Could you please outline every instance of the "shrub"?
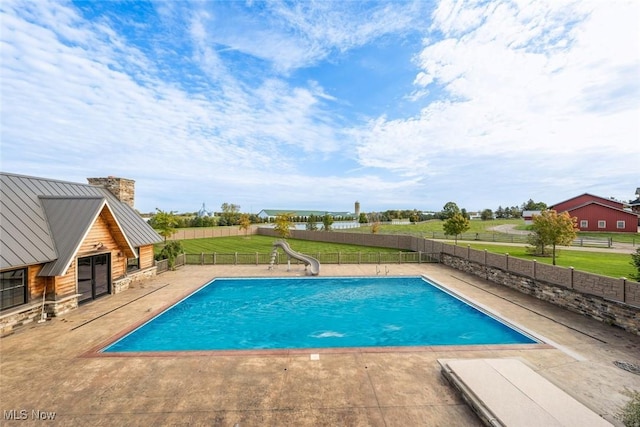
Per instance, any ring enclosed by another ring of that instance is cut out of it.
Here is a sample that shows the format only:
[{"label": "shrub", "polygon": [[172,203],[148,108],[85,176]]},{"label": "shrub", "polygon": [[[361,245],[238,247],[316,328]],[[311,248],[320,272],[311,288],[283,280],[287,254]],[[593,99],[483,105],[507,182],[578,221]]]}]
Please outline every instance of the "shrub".
[{"label": "shrub", "polygon": [[156,257],[156,259],[167,259],[169,269],[174,270],[175,268],[175,261],[178,255],[184,253],[184,250],[180,241],[170,241],[164,246],[160,252]]},{"label": "shrub", "polygon": [[627,395],[631,396],[631,400],[622,408],[622,412],[620,414],[620,418],[624,425],[628,427],[640,427],[640,392],[636,391],[631,391],[626,393]]},{"label": "shrub", "polygon": [[631,264],[635,267],[637,271],[633,278],[639,281],[640,281],[640,248],[638,248],[635,253],[631,254],[632,259]]}]

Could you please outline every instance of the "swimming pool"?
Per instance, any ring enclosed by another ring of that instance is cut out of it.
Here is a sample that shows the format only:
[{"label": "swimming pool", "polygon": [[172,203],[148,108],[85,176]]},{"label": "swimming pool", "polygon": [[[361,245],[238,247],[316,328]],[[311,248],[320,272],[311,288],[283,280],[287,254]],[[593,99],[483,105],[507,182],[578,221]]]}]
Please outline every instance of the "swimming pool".
[{"label": "swimming pool", "polygon": [[105,348],[102,352],[142,352],[208,350],[237,350],[366,347],[429,346],[448,345],[513,344],[537,343],[536,340],[495,317],[464,301],[422,277],[330,277],[306,278],[217,278],[136,329]]}]

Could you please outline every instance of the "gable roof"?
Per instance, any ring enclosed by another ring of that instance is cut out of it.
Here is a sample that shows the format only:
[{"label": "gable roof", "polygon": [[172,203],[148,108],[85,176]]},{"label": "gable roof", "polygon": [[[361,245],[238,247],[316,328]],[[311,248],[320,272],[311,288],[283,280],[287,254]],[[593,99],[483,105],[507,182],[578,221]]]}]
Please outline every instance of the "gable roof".
[{"label": "gable roof", "polygon": [[161,237],[140,217],[136,211],[125,203],[119,201],[110,191],[103,187],[0,172],[0,269],[55,262],[47,267],[52,273],[61,271],[70,253],[78,236],[84,237],[99,214],[106,207],[117,223],[128,245],[133,248],[162,241]]},{"label": "gable roof", "polygon": [[582,194],[570,198],[560,202],[554,204],[550,206],[549,205],[549,209],[553,209],[557,206],[578,198],[585,196],[588,196],[594,199],[602,200],[603,201],[613,203],[618,205],[623,206],[623,202],[613,199],[607,199],[607,198],[591,194],[592,193],[582,193]]},{"label": "gable roof", "polygon": [[594,201],[590,201],[574,207],[572,207],[567,209],[566,212],[569,212],[583,208],[590,205],[597,205],[601,207],[619,212],[637,217],[639,215],[635,213],[627,210],[616,208],[612,206]]}]

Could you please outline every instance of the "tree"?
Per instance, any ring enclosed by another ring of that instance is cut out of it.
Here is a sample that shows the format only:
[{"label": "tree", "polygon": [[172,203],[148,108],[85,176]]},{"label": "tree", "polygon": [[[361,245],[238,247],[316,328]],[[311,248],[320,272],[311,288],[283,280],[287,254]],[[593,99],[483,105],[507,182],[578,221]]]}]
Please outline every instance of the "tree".
[{"label": "tree", "polygon": [[167,259],[169,270],[175,270],[175,261],[178,255],[179,255],[185,252],[181,244],[181,242],[176,240],[166,243],[157,257],[157,259]]},{"label": "tree", "polygon": [[327,214],[324,215],[322,220],[323,224],[323,230],[326,231],[330,231],[331,229],[331,227],[334,221],[332,216],[327,213]]},{"label": "tree", "polygon": [[469,219],[464,216],[461,213],[457,213],[443,223],[443,228],[446,235],[451,235],[455,236],[455,244],[457,244],[458,235],[467,231],[470,227]]},{"label": "tree", "polygon": [[452,202],[447,202],[444,206],[442,211],[441,214],[441,218],[445,220],[452,218],[455,214],[459,214],[461,212],[459,208],[456,203]]},{"label": "tree", "polygon": [[546,203],[542,202],[534,202],[533,199],[529,199],[528,201],[522,204],[522,211],[541,211],[547,209],[547,207]]},{"label": "tree", "polygon": [[240,216],[239,212],[241,206],[233,204],[224,202],[221,206],[221,216],[220,220],[218,224],[222,226],[227,226],[234,225],[238,224]]},{"label": "tree", "polygon": [[317,226],[317,220],[315,216],[316,215],[309,215],[308,218],[306,225],[306,230],[312,231],[316,231],[318,227]]},{"label": "tree", "polygon": [[631,254],[632,259],[631,264],[636,268],[637,272],[634,276],[633,278],[639,281],[640,281],[640,248],[638,248],[635,253]]},{"label": "tree", "polygon": [[505,212],[501,205],[499,206],[495,212],[495,217],[499,219],[505,218]]},{"label": "tree", "polygon": [[485,221],[489,220],[493,220],[493,211],[490,209],[484,209],[481,213],[481,220]]},{"label": "tree", "polygon": [[245,231],[245,238],[251,225],[251,221],[250,218],[248,214],[243,214],[240,216],[239,223],[239,227],[240,229]]},{"label": "tree", "polygon": [[291,234],[292,220],[293,215],[290,213],[283,213],[277,215],[275,219],[275,224],[274,229],[279,236],[284,239],[288,238]]},{"label": "tree", "polygon": [[369,222],[369,221],[366,214],[364,213],[360,213],[359,216],[358,222],[361,224],[365,224]]},{"label": "tree", "polygon": [[164,238],[164,242],[166,245],[167,238],[173,235],[176,231],[179,222],[177,217],[173,211],[166,212],[156,208],[156,214],[150,219],[149,223],[154,229],[158,230],[158,233]]},{"label": "tree", "polygon": [[559,214],[554,210],[543,210],[540,215],[534,215],[533,220],[532,229],[536,243],[542,245],[543,251],[545,245],[552,245],[552,253],[553,265],[556,265],[556,245],[570,245],[572,241],[576,238],[577,218],[570,216],[567,211]]}]

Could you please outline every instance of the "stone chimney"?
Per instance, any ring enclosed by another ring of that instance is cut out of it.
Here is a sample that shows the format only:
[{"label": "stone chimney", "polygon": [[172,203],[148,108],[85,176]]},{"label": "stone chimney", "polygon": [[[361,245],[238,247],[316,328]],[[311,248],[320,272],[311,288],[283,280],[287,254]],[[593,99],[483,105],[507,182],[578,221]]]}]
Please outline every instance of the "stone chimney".
[{"label": "stone chimney", "polygon": [[134,207],[135,191],[135,181],[128,179],[110,176],[105,178],[87,178],[89,185],[101,186],[109,190],[117,199],[133,208]]}]

